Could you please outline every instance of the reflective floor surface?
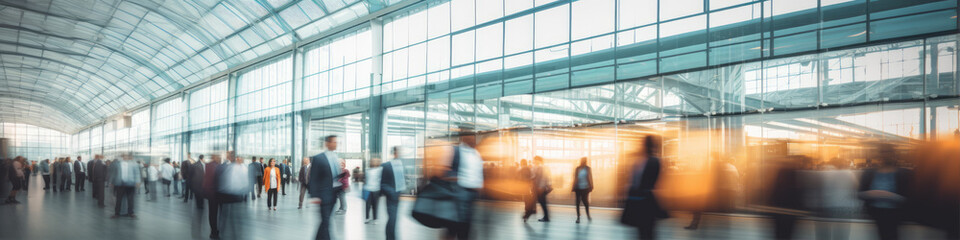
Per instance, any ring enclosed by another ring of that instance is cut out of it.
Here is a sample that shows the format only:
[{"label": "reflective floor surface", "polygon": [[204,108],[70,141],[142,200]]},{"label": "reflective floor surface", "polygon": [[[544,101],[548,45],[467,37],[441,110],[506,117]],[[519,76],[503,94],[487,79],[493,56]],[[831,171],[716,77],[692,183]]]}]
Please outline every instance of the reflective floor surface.
[{"label": "reflective floor surface", "polygon": [[[29,194],[17,197],[23,204],[0,206],[0,239],[208,239],[209,229],[205,210],[198,213],[192,204],[185,204],[175,198],[159,197],[158,201],[148,202],[143,194],[136,195],[136,212],[139,219],[110,219],[114,207],[110,189],[106,190],[108,197],[106,208],[98,208],[91,196],[92,191],[88,184],[86,192],[43,192],[40,177],[32,177]],[[551,206],[551,223],[541,223],[531,219],[527,224],[521,221],[522,204],[509,202],[479,202],[472,233],[473,239],[548,239],[552,240],[571,239],[636,239],[635,230],[618,224],[619,210],[595,208],[592,212],[594,220],[575,224],[576,214],[574,208],[567,206]],[[232,236],[226,229],[222,239],[313,239],[319,222],[318,206],[309,206],[301,210],[297,210],[298,192],[290,191],[288,195],[279,197],[278,211],[267,210],[265,197],[239,204],[230,212],[238,233]],[[772,231],[769,221],[760,217],[706,215],[699,230],[692,231],[682,229],[690,220],[690,214],[675,213],[672,218],[658,222],[657,231],[659,239],[770,239]],[[383,239],[386,220],[385,206],[381,202],[380,219],[375,225],[364,224],[363,204],[358,191],[349,192],[346,214],[333,216],[333,235],[335,239]],[[414,199],[406,198],[401,201],[398,235],[401,240],[440,239],[443,230],[425,228],[408,215]],[[905,225],[902,230],[904,239],[935,239],[943,237],[939,233],[918,225]],[[865,222],[849,223],[849,239],[874,239],[872,224]],[[816,239],[815,222],[802,220],[797,230],[797,239]],[[291,189],[298,186],[291,183]]]}]

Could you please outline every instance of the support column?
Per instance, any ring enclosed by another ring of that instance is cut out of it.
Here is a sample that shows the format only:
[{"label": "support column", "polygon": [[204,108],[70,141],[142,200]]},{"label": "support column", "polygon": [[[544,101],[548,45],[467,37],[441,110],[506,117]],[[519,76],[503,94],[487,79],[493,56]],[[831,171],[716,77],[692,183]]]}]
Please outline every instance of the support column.
[{"label": "support column", "polygon": [[379,86],[381,82],[383,65],[382,62],[383,23],[379,20],[371,20],[370,23],[372,54],[371,74],[369,80],[371,84],[371,92],[369,100],[370,104],[366,115],[368,118],[369,127],[368,136],[369,158],[377,157],[383,159],[385,156],[381,153],[384,149],[383,141],[384,123],[384,114],[383,99],[379,91]]}]

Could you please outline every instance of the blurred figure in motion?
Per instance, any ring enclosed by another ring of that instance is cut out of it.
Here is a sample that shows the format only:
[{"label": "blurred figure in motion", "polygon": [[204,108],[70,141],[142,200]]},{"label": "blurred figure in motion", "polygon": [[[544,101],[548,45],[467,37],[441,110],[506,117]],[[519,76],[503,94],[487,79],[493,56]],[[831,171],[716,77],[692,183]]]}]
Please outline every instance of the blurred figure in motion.
[{"label": "blurred figure in motion", "polygon": [[44,160],[40,162],[39,168],[40,170],[39,171],[43,180],[44,184],[43,190],[47,190],[50,189],[50,178],[51,170],[50,163],[49,159],[44,159]]},{"label": "blurred figure in motion", "polygon": [[775,172],[775,178],[771,186],[769,203],[770,207],[765,209],[770,215],[774,222],[774,233],[775,239],[792,239],[795,231],[796,222],[799,217],[807,214],[801,210],[803,206],[803,190],[800,186],[798,174],[798,169],[801,164],[809,163],[809,159],[804,156],[787,156],[774,161],[771,165],[775,168],[771,172]]},{"label": "blurred figure in motion", "polygon": [[400,155],[401,147],[395,146],[391,149],[392,159],[385,163],[381,164],[380,169],[380,192],[386,199],[386,204],[388,217],[388,221],[386,225],[386,240],[396,240],[396,228],[398,216],[399,195],[406,189],[406,182],[404,172],[404,168]]},{"label": "blurred figure in motion", "polygon": [[164,193],[165,197],[171,197],[171,185],[173,182],[174,171],[175,171],[170,159],[171,158],[164,158],[162,162],[159,167],[159,178],[163,186]]},{"label": "blurred figure in motion", "polygon": [[[188,179],[188,185],[187,187],[191,196],[195,199],[196,208],[201,209],[203,208],[204,204],[203,187],[204,183],[205,167],[204,156],[200,154],[199,160],[195,161],[191,161],[190,166],[187,171]],[[188,200],[185,196],[184,203]]]},{"label": "blurred figure in motion", "polygon": [[[181,162],[180,171],[181,179],[183,183],[183,191],[181,196],[184,203],[185,203],[193,197],[194,193],[193,189],[191,189],[192,181],[191,176],[192,172],[191,168],[196,161],[193,158],[191,153],[187,153],[187,160]],[[202,162],[203,155],[199,156]]]},{"label": "blurred figure in motion", "polygon": [[861,176],[859,191],[859,197],[864,201],[864,205],[867,212],[875,222],[879,239],[884,240],[890,240],[899,239],[899,226],[907,213],[904,209],[907,201],[906,193],[908,192],[912,175],[910,171],[897,166],[897,153],[893,146],[888,144],[878,144],[875,150],[875,159],[880,160],[875,168],[865,170]]},{"label": "blurred figure in motion", "polygon": [[657,219],[669,217],[667,213],[659,204],[654,191],[655,190],[661,169],[661,165],[659,156],[661,145],[660,136],[648,135],[643,140],[643,151],[632,158],[633,164],[631,171],[632,173],[626,199],[621,222],[634,227],[638,229],[640,239],[655,239],[654,229]]},{"label": "blurred figure in motion", "polygon": [[[217,201],[220,205],[220,215],[219,219],[223,220],[218,228],[219,231],[224,234],[226,239],[242,239],[247,238],[242,226],[242,222],[247,216],[246,212],[248,208],[243,202],[249,189],[250,183],[248,165],[244,164],[241,158],[231,158],[233,154],[229,154],[226,162],[217,167],[216,172],[216,186]],[[279,172],[276,172],[276,179],[269,179],[274,181],[274,184],[278,184]]]},{"label": "blurred figure in motion", "polygon": [[[204,171],[202,185],[202,190],[198,196],[202,196],[208,200],[208,219],[211,231],[210,238],[213,239],[220,239],[219,230],[220,230],[218,221],[220,210],[219,198],[217,193],[219,177],[217,176],[221,160],[219,155],[212,154],[209,162],[204,165],[203,169]],[[234,159],[235,155],[232,151],[228,151],[226,154],[227,159]]]},{"label": "blurred figure in motion", "polygon": [[[121,216],[128,216],[132,218],[136,218],[134,211],[135,207],[134,203],[135,189],[139,187],[142,178],[140,174],[140,168],[137,163],[133,162],[133,157],[131,153],[124,153],[122,156],[123,160],[113,164],[116,165],[111,173],[112,184],[111,189],[114,189],[116,197],[115,206],[115,214],[110,218],[117,218]],[[125,201],[127,206],[127,210],[125,215],[121,215],[121,207]]]},{"label": "blurred figure in motion", "polygon": [[593,189],[593,180],[592,169],[587,164],[588,160],[586,156],[580,159],[580,165],[574,170],[574,178],[572,191],[575,193],[575,203],[577,215],[576,223],[580,223],[581,214],[580,213],[580,208],[581,202],[584,207],[588,220],[592,220],[589,209],[589,194]]},{"label": "blurred figure in motion", "polygon": [[159,171],[156,164],[148,163],[144,163],[146,171],[146,187],[148,196],[147,201],[156,201],[157,197],[157,191],[156,186],[159,179]]},{"label": "blurred figure in motion", "polygon": [[[376,224],[380,194],[381,170],[379,158],[372,158],[370,162],[370,166],[366,171],[363,188],[365,200],[365,223],[371,223]],[[373,216],[371,219],[371,211]]]},{"label": "blurred figure in motion", "polygon": [[[739,195],[741,187],[740,180],[740,173],[737,168],[733,163],[733,158],[723,158],[720,153],[714,152],[712,155],[713,162],[711,168],[713,179],[713,196],[708,200],[707,204],[706,211],[722,212],[724,213],[733,211],[736,207],[736,201]],[[693,218],[690,223],[685,229],[690,230],[694,230],[698,228],[702,219],[703,211],[694,212]]]},{"label": "blurred figure in motion", "polygon": [[23,157],[17,156],[12,162],[12,167],[10,173],[8,174],[9,180],[12,185],[12,189],[9,193],[8,198],[4,202],[4,204],[19,204],[20,202],[16,200],[16,195],[21,189],[25,189],[25,185],[24,182],[27,181],[26,176],[24,172],[24,168],[26,165],[25,161]]},{"label": "blurred figure in motion", "polygon": [[258,198],[261,196],[263,180],[264,167],[261,163],[257,161],[257,157],[252,157],[248,167],[250,178],[254,179],[250,181],[250,188],[251,200]]},{"label": "blurred figure in motion", "polygon": [[810,185],[811,193],[808,199],[812,199],[815,203],[811,206],[819,218],[816,222],[816,235],[818,240],[844,240],[849,237],[850,227],[849,223],[834,220],[855,218],[856,208],[860,205],[857,197],[858,180],[853,172],[847,168],[849,164],[839,158],[835,158],[821,166],[820,170],[812,171],[808,180],[804,182]]},{"label": "blurred figure in motion", "polygon": [[960,239],[960,188],[960,153],[960,135],[954,135],[955,138],[928,143],[913,151],[911,158],[916,160],[914,164],[910,205],[917,207],[911,210],[918,217],[914,221],[942,230],[946,233],[945,239]]},{"label": "blurred figure in motion", "polygon": [[59,175],[60,183],[60,191],[62,192],[70,190],[70,185],[72,185],[71,181],[72,169],[71,159],[68,157],[62,161],[58,166],[57,171]]},{"label": "blurred figure in motion", "polygon": [[300,192],[298,209],[302,209],[303,205],[303,202],[305,194],[309,188],[308,186],[309,180],[310,166],[311,168],[310,162],[310,158],[304,157],[302,160],[302,165],[298,174],[298,180],[300,184]]},{"label": "blurred figure in motion", "polygon": [[290,179],[290,178],[292,174],[289,159],[285,157],[282,164],[278,165],[281,173],[281,187],[282,195],[286,195],[287,184],[288,186]]},{"label": "blurred figure in motion", "polygon": [[534,186],[533,181],[533,170],[528,164],[526,159],[522,159],[521,164],[518,175],[520,179],[519,183],[524,186],[521,186],[521,196],[523,200],[524,204],[524,214],[522,218],[525,223],[530,216],[536,213],[537,198],[534,193],[535,191],[533,187]]},{"label": "blurred figure in motion", "polygon": [[107,180],[108,171],[107,173],[107,166],[103,159],[103,155],[94,155],[94,160],[89,162],[91,162],[91,167],[89,168],[89,172],[92,184],[93,196],[98,202],[98,207],[105,207],[105,202],[104,204],[105,196],[104,192],[105,190],[105,183]]},{"label": "blurred figure in motion", "polygon": [[276,161],[274,158],[270,158],[268,164],[263,173],[264,179],[262,180],[264,184],[264,188],[267,189],[267,200],[268,210],[272,209],[272,210],[276,211],[278,189],[281,184],[281,173],[279,167],[276,166]]},{"label": "blurred figure in motion", "polygon": [[318,198],[320,205],[320,224],[315,239],[322,240],[331,239],[330,230],[330,219],[338,192],[343,184],[339,180],[347,174],[349,174],[343,171],[337,154],[334,152],[337,148],[337,135],[329,135],[324,138],[326,151],[311,157],[309,172],[307,176],[309,191],[311,198]]},{"label": "blurred figure in motion", "polygon": [[541,222],[549,222],[550,220],[549,212],[547,204],[547,196],[553,189],[551,184],[549,171],[543,164],[543,158],[539,156],[535,156],[534,159],[533,176],[533,180],[535,188],[534,191],[536,195],[537,201],[540,205],[543,212],[543,217],[537,221]]},{"label": "blurred figure in motion", "polygon": [[346,199],[346,193],[349,192],[350,172],[346,169],[344,160],[338,160],[341,176],[336,180],[341,184],[337,191],[337,199],[340,204],[337,214],[342,215],[346,213],[347,204]]}]

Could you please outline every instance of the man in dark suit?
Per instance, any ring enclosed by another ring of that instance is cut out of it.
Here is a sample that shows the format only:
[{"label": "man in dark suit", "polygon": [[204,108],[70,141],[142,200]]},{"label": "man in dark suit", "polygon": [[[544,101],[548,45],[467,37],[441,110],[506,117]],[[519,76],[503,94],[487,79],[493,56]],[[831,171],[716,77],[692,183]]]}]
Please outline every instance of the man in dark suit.
[{"label": "man in dark suit", "polygon": [[93,197],[98,200],[98,207],[105,207],[104,201],[105,197],[104,193],[105,183],[107,179],[107,167],[103,160],[103,155],[95,155],[94,159],[88,163],[88,168],[92,185],[93,191]]},{"label": "man in dark suit", "polygon": [[204,205],[203,203],[204,197],[203,198],[204,191],[203,187],[205,179],[205,164],[203,159],[203,155],[201,155],[198,161],[194,162],[190,168],[190,176],[191,182],[188,186],[190,189],[195,199],[197,208],[202,209]]},{"label": "man in dark suit", "polygon": [[390,161],[381,165],[382,170],[381,173],[380,191],[385,197],[388,216],[388,219],[386,227],[386,240],[392,240],[396,239],[396,226],[398,215],[399,195],[406,189],[406,185],[403,168],[402,161],[400,158],[400,148],[395,146],[392,149],[393,160]]},{"label": "man in dark suit", "polygon": [[[254,180],[251,183],[251,199],[259,198],[261,194],[263,186],[263,173],[264,171],[262,163],[257,161],[257,157],[252,157],[248,169],[249,169],[250,177]],[[259,159],[263,159],[262,157]]]},{"label": "man in dark suit", "polygon": [[112,164],[117,166],[113,168],[115,172],[112,173],[112,187],[116,191],[115,214],[110,218],[117,218],[121,216],[121,207],[123,204],[123,200],[126,200],[127,210],[125,215],[135,219],[137,217],[134,213],[135,200],[134,202],[135,189],[139,187],[142,177],[139,168],[139,164],[134,162],[132,154],[127,153],[123,155],[123,160]]},{"label": "man in dark suit", "polygon": [[77,161],[74,162],[73,167],[74,174],[75,180],[74,185],[75,183],[75,191],[79,192],[81,191],[85,191],[86,173],[86,165],[82,161],[81,157],[77,155]]},{"label": "man in dark suit", "polygon": [[289,185],[290,178],[292,174],[290,165],[289,164],[289,159],[285,158],[282,164],[280,164],[280,169],[282,177],[281,179],[281,183],[282,195],[286,195],[286,190],[288,183]]},{"label": "man in dark suit", "polygon": [[72,174],[72,166],[70,158],[68,156],[58,167],[59,176],[60,180],[60,191],[62,192],[70,190],[71,180],[70,178]]},{"label": "man in dark suit", "polygon": [[321,223],[317,232],[316,239],[321,240],[331,239],[329,227],[330,227],[330,218],[333,211],[335,200],[337,196],[336,192],[343,184],[336,180],[344,175],[341,169],[338,156],[334,152],[337,147],[337,137],[334,135],[324,137],[325,144],[327,151],[311,157],[311,166],[309,174],[309,191],[311,198],[319,198],[320,206]]},{"label": "man in dark suit", "polygon": [[[211,156],[211,162],[204,164],[203,186],[202,184],[203,191],[203,195],[208,201],[208,219],[211,230],[210,239],[219,239],[219,231],[218,224],[220,209],[219,200],[217,196],[217,189],[218,185],[216,172],[220,164],[220,157],[215,154]],[[229,150],[226,154],[227,159],[234,160],[234,153]]]},{"label": "man in dark suit", "polygon": [[304,197],[308,189],[309,178],[309,174],[311,170],[311,163],[309,157],[304,157],[302,161],[302,165],[298,174],[298,180],[300,184],[300,192],[298,209],[302,209]]},{"label": "man in dark suit", "polygon": [[[181,178],[184,182],[184,187],[182,197],[185,204],[191,197],[192,192],[190,188],[191,183],[190,176],[191,175],[190,168],[195,161],[190,153],[188,153],[187,160],[182,162],[180,168],[180,172]],[[202,154],[201,157],[202,160]]]}]

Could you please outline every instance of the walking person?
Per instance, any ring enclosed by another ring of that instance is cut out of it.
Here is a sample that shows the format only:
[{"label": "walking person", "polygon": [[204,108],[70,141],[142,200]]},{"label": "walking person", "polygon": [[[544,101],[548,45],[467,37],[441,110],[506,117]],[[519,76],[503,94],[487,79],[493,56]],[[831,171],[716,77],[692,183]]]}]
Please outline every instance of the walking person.
[{"label": "walking person", "polygon": [[188,173],[190,181],[188,185],[191,194],[195,200],[197,210],[198,209],[203,209],[205,197],[204,196],[205,166],[206,162],[203,161],[203,155],[200,155],[198,160],[192,163],[189,169]]},{"label": "walking person", "polygon": [[174,169],[171,162],[171,158],[163,158],[163,162],[160,166],[159,173],[160,180],[163,185],[164,193],[165,197],[169,197],[171,196],[170,192],[170,188],[173,181]]},{"label": "walking person", "polygon": [[172,183],[173,189],[173,195],[178,196],[182,195],[181,194],[181,189],[182,185],[184,185],[182,178],[180,163],[178,162],[172,162],[173,172],[173,179]]},{"label": "walking person", "polygon": [[580,159],[580,165],[575,169],[574,174],[573,191],[575,194],[575,203],[577,215],[576,223],[580,223],[581,216],[580,211],[580,205],[583,204],[588,220],[592,221],[589,208],[589,195],[592,191],[594,186],[593,182],[592,169],[587,165],[588,160],[586,156]]},{"label": "walking person", "polygon": [[534,157],[533,179],[537,200],[540,205],[543,212],[543,217],[537,221],[542,222],[549,222],[550,220],[549,212],[547,204],[547,195],[553,190],[550,178],[549,170],[544,165],[543,158],[539,156]]},{"label": "walking person", "polygon": [[44,184],[43,190],[46,190],[50,189],[50,182],[51,168],[49,159],[43,159],[45,160],[41,161],[39,165],[40,171],[39,171],[43,180]]},{"label": "walking person", "polygon": [[77,156],[77,160],[73,164],[74,178],[75,176],[74,183],[74,190],[77,192],[85,191],[85,182],[87,181],[86,174],[85,176],[87,166],[82,161],[81,156]]},{"label": "walking person", "polygon": [[879,159],[879,165],[875,168],[864,171],[861,176],[858,197],[863,200],[866,211],[875,222],[878,235],[880,240],[892,240],[899,239],[899,227],[902,222],[906,213],[905,207],[907,199],[905,193],[909,191],[910,181],[912,174],[909,170],[897,167],[896,150],[889,144],[878,145],[875,158]]},{"label": "walking person", "polygon": [[90,166],[89,170],[93,193],[93,197],[97,200],[98,206],[102,208],[105,207],[105,197],[104,190],[107,179],[108,172],[107,167],[103,160],[103,156],[98,154],[94,156],[94,160],[90,161]]},{"label": "walking person", "polygon": [[[133,218],[137,218],[134,211],[135,207],[134,194],[135,188],[139,187],[142,178],[140,168],[137,163],[133,163],[133,158],[131,154],[127,153],[122,155],[124,160],[111,164],[116,166],[111,178],[112,179],[111,188],[114,189],[116,195],[115,208],[115,214],[110,218],[117,218],[121,216],[127,216]],[[126,214],[121,215],[121,207],[125,201],[127,208]]]},{"label": "walking person", "polygon": [[216,180],[217,190],[217,200],[220,206],[220,226],[217,230],[224,235],[226,239],[247,239],[246,228],[241,226],[242,219],[246,219],[246,212],[248,208],[243,202],[246,198],[246,194],[250,185],[249,172],[249,165],[243,163],[243,159],[237,158],[230,162],[221,164],[216,171],[218,180]]},{"label": "walking person", "polygon": [[308,182],[310,181],[309,176],[311,169],[311,163],[310,158],[304,157],[302,161],[302,165],[298,174],[298,180],[300,183],[300,189],[299,202],[298,209],[302,209],[303,205],[303,202],[305,194],[309,188]]},{"label": "walking person", "polygon": [[146,178],[145,183],[148,197],[147,201],[156,201],[157,197],[156,183],[159,179],[159,171],[156,166],[157,165],[151,164],[145,164]]},{"label": "walking person", "polygon": [[263,173],[264,179],[261,180],[264,184],[264,188],[267,189],[267,200],[268,210],[272,209],[272,210],[276,211],[278,189],[281,184],[281,173],[280,169],[276,165],[276,161],[274,158],[270,158],[268,164]]},{"label": "walking person", "polygon": [[386,240],[396,240],[396,229],[398,218],[398,213],[399,197],[400,193],[406,190],[406,182],[404,172],[404,167],[400,158],[400,148],[396,146],[392,148],[392,160],[380,165],[379,171],[380,179],[379,184],[380,190],[380,194],[385,197],[388,217],[386,228]]},{"label": "walking person", "polygon": [[338,180],[341,184],[337,191],[337,198],[340,205],[337,214],[342,215],[346,213],[347,204],[346,199],[346,193],[349,191],[350,173],[345,167],[345,162],[339,159],[339,166],[343,174]]},{"label": "walking person", "polygon": [[528,165],[528,161],[526,159],[522,159],[520,165],[519,173],[518,174],[519,178],[521,195],[524,203],[524,213],[522,218],[525,224],[529,217],[536,213],[536,209],[537,199],[535,192],[533,179],[534,175],[532,167]]},{"label": "walking person", "polygon": [[640,239],[655,239],[654,229],[657,219],[664,218],[668,216],[665,210],[661,208],[654,193],[654,189],[659,178],[661,167],[659,155],[660,151],[660,137],[648,134],[643,141],[643,148],[640,154],[635,157],[633,166],[631,170],[632,174],[628,191],[625,207],[622,214],[621,222],[634,227],[638,229]]},{"label": "walking person", "polygon": [[320,223],[316,237],[317,240],[326,240],[331,239],[330,232],[330,219],[335,202],[337,189],[339,189],[343,184],[338,180],[346,174],[339,165],[339,159],[336,153],[334,152],[337,148],[337,138],[334,134],[324,137],[326,151],[311,157],[311,165],[308,176],[309,180],[309,191],[311,198],[314,198],[313,202],[319,201],[320,205]]},{"label": "walking person", "polygon": [[71,161],[69,157],[65,158],[58,166],[58,170],[60,181],[60,191],[62,192],[70,190],[71,182],[72,168]]},{"label": "walking person", "polygon": [[251,200],[259,198],[262,191],[263,183],[263,175],[264,171],[263,166],[260,162],[258,162],[256,157],[253,157],[248,167],[250,177],[254,180],[250,181],[250,186]]},{"label": "walking person", "polygon": [[[209,162],[205,163],[203,169],[204,171],[202,185],[202,190],[197,197],[201,196],[207,199],[208,203],[208,220],[211,231],[210,238],[213,239],[219,239],[219,222],[220,206],[217,192],[218,188],[218,182],[217,170],[221,164],[221,160],[218,154],[212,154]],[[228,151],[226,154],[227,159],[232,160],[236,157],[235,156],[232,151]]]},{"label": "walking person", "polygon": [[25,161],[23,157],[18,156],[12,161],[11,166],[12,166],[11,171],[8,175],[9,180],[12,185],[12,189],[9,193],[8,198],[4,202],[4,204],[19,204],[20,202],[16,200],[17,193],[21,190],[25,189],[25,185],[24,182],[27,181],[24,169],[26,165]]},{"label": "walking person", "polygon": [[[381,173],[380,160],[379,158],[373,158],[370,162],[370,167],[366,170],[365,179],[363,187],[365,200],[365,223],[369,223],[376,224],[380,194]],[[371,211],[373,216],[371,219]]]},{"label": "walking person", "polygon": [[280,164],[281,178],[281,187],[282,195],[287,195],[286,192],[287,187],[289,183],[292,173],[291,167],[288,158],[285,158],[282,164]]},{"label": "walking person", "polygon": [[[192,180],[191,176],[192,174],[191,167],[195,162],[190,153],[187,153],[187,160],[181,163],[180,172],[181,178],[184,183],[183,190],[182,198],[184,203],[191,199],[194,194],[192,187]],[[199,155],[202,162],[203,155]]]}]

